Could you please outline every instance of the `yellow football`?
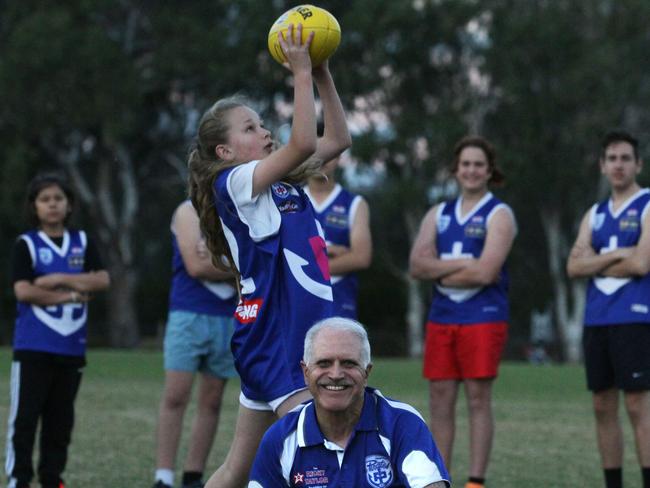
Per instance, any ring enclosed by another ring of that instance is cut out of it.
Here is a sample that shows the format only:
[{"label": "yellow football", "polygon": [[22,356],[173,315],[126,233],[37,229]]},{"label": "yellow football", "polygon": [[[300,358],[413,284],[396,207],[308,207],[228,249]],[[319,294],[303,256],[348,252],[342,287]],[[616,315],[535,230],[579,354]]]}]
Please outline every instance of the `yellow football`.
[{"label": "yellow football", "polygon": [[300,5],[289,10],[280,16],[273,24],[268,35],[268,47],[271,55],[280,64],[287,61],[278,39],[278,31],[286,38],[289,23],[295,25],[303,24],[302,41],[305,42],[310,32],[315,32],[310,48],[310,56],[314,67],[319,65],[333,54],[339,45],[341,37],[341,32],[339,24],[335,17],[326,10],[312,5]]}]

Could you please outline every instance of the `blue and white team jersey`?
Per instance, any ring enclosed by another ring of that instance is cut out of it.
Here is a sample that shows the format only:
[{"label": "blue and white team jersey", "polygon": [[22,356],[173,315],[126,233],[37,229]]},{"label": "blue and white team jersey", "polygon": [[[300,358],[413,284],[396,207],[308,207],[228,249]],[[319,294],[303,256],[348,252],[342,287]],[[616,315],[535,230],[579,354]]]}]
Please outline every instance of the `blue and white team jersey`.
[{"label": "blue and white team jersey", "polygon": [[232,256],[241,276],[242,300],[238,305],[235,314],[236,323],[232,343],[232,349],[236,367],[241,378],[242,393],[249,399],[268,402],[305,387],[303,374],[300,368],[306,331],[316,322],[332,315],[332,293],[324,237],[309,200],[302,189],[283,182],[276,183],[258,195],[252,198],[252,176],[258,160],[224,170],[215,181],[215,203]]},{"label": "blue and white team jersey", "polygon": [[428,427],[418,412],[409,405],[386,398],[376,389],[366,388],[363,407],[360,418],[346,448],[325,439],[318,424],[313,401],[298,407],[277,422],[266,432],[258,450],[252,469],[248,488],[308,487],[313,488],[377,488],[394,487],[421,488],[433,483],[443,481],[449,486],[449,476]]},{"label": "blue and white team jersey", "polygon": [[[193,278],[187,273],[178,244],[175,227],[173,219],[171,224],[173,253],[172,260],[172,279],[169,302],[169,311],[178,310],[202,314],[224,316],[231,316],[235,309],[237,300],[236,295],[236,289],[230,284],[223,282],[212,282]],[[191,201],[186,201],[185,205],[191,205]]]},{"label": "blue and white team jersey", "polygon": [[[332,244],[350,247],[350,234],[358,206],[362,198],[349,192],[337,184],[329,196],[320,204],[316,203],[309,191],[308,186],[303,189],[312,202],[317,218],[322,226],[327,244]],[[330,277],[333,289],[334,305],[334,315],[357,319],[357,311],[358,278],[355,272],[342,275],[334,275]]]},{"label": "blue and white team jersey", "polygon": [[[86,335],[87,303],[68,303],[43,307],[34,304],[18,301],[14,338],[14,350],[35,351],[74,356],[84,356],[86,347]],[[26,244],[30,254],[35,278],[52,273],[63,273],[72,274],[84,272],[84,263],[87,240],[85,232],[76,230],[65,230],[60,248],[44,232],[33,230],[19,236]]]},{"label": "blue and white team jersey", "polygon": [[[478,258],[482,253],[486,238],[489,221],[496,211],[505,208],[515,220],[510,207],[488,192],[466,216],[461,216],[461,198],[440,204],[437,210],[436,221],[437,228],[436,243],[438,258],[443,259]],[[497,283],[483,287],[460,288],[456,287],[445,287],[439,284],[434,285],[434,296],[429,312],[428,321],[447,324],[468,324],[501,321],[509,321],[508,275],[504,265],[501,270]]]},{"label": "blue and white team jersey", "polygon": [[[590,326],[623,324],[628,323],[650,323],[650,274],[640,277],[629,278],[595,277],[589,280],[585,317],[585,325]],[[590,211],[591,245],[596,252],[601,254],[610,252],[617,248],[634,246],[638,243],[642,229],[642,221],[649,207],[650,197],[650,189],[641,189],[624,203],[614,213],[611,200],[607,200],[594,205]]]}]

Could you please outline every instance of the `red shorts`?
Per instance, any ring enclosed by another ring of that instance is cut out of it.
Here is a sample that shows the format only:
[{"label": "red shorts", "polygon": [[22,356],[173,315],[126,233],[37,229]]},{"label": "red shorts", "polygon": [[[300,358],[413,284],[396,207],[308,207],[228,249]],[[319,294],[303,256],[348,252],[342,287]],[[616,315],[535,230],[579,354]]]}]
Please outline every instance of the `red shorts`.
[{"label": "red shorts", "polygon": [[502,321],[485,323],[467,324],[442,324],[430,322],[426,323],[426,335],[423,368],[423,376],[431,380],[463,379],[470,378],[492,378],[497,376],[499,362],[507,337],[508,324]]}]

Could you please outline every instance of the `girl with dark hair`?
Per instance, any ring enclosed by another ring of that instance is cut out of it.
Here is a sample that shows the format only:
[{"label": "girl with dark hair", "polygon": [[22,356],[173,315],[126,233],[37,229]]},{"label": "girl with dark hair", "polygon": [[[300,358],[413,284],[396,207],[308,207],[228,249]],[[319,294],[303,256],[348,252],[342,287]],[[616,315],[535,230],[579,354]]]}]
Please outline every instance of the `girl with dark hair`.
[{"label": "girl with dark hair", "polygon": [[74,403],[81,379],[81,369],[85,364],[87,305],[91,293],[108,288],[110,280],[95,247],[82,230],[67,229],[66,225],[72,211],[74,195],[66,181],[56,174],[43,174],[36,177],[30,182],[27,193],[27,212],[35,228],[19,236],[14,248],[13,259],[13,288],[18,303],[13,345],[13,359],[11,373],[11,402],[9,414],[6,458],[6,470],[11,488],[28,488],[33,475],[32,454],[37,427],[40,421],[40,432],[38,474],[42,488],[64,488],[62,476],[65,467],[74,419]]},{"label": "girl with dark hair", "polygon": [[[270,133],[264,126],[258,114],[239,100],[227,99],[218,102],[205,113],[199,124],[197,146],[190,154],[190,195],[199,215],[201,227],[216,267],[231,269],[238,279],[240,301],[236,310],[232,349],[241,382],[240,408],[233,442],[225,462],[205,485],[213,488],[240,487],[244,485],[262,435],[273,421],[309,397],[300,366],[305,333],[314,322],[332,315],[332,296],[325,241],[311,205],[300,185],[324,163],[344,151],[351,143],[344,112],[326,61],[318,67],[312,68],[308,51],[312,36],[301,43],[302,25],[289,27],[287,38],[279,39],[288,60],[287,66],[293,74],[294,94],[294,112],[291,134],[286,145],[276,149]],[[318,90],[323,109],[324,129],[322,138],[317,138],[315,105],[313,83]]]},{"label": "girl with dark hair", "polygon": [[507,322],[509,318],[509,307],[507,294],[508,280],[504,265],[516,234],[516,225],[512,209],[489,192],[489,184],[502,182],[503,176],[495,164],[495,152],[490,143],[482,137],[470,136],[460,139],[455,148],[452,170],[462,194],[456,199],[434,206],[424,217],[410,255],[410,271],[413,277],[435,281],[434,294],[427,321],[423,372],[430,384],[430,400],[431,430],[443,456],[446,466],[450,467],[455,428],[455,407],[459,386],[463,381],[469,409],[470,425],[470,459],[469,478],[466,488],[481,488],[484,484],[494,430],[491,406],[492,384],[497,375],[500,358],[507,336]]}]

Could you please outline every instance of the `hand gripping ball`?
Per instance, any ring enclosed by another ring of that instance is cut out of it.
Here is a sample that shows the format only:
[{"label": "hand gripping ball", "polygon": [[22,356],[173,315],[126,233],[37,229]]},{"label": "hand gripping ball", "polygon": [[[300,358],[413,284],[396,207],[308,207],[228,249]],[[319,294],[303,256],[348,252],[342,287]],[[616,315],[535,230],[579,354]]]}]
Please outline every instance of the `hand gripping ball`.
[{"label": "hand gripping ball", "polygon": [[268,48],[273,58],[280,64],[286,63],[286,58],[278,41],[278,32],[282,32],[286,39],[289,24],[293,24],[294,28],[299,24],[303,24],[302,42],[306,41],[310,32],[315,32],[310,48],[310,58],[314,67],[318,66],[333,54],[339,45],[341,37],[341,32],[339,24],[335,17],[324,9],[311,5],[300,5],[289,10],[280,16],[273,24],[268,35]]}]

